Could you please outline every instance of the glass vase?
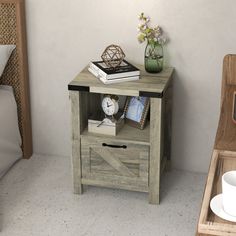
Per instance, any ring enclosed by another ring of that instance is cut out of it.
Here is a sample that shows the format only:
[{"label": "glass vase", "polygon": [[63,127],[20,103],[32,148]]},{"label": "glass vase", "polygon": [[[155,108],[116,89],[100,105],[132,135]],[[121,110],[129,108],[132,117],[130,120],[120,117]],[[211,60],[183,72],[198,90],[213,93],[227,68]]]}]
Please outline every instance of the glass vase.
[{"label": "glass vase", "polygon": [[145,59],[145,70],[150,73],[157,73],[162,71],[163,67],[163,49],[162,45],[156,42],[148,42],[145,51],[145,56],[144,61]]}]

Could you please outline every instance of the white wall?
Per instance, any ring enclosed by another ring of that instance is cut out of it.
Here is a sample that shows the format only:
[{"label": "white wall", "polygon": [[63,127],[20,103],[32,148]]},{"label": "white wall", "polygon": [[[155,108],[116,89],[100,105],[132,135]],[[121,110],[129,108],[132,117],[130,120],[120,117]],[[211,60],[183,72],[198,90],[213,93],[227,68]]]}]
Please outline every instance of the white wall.
[{"label": "white wall", "polygon": [[137,16],[142,11],[151,16],[153,24],[159,23],[168,34],[170,41],[166,48],[165,56],[168,64],[176,68],[174,99],[173,134],[173,148],[172,152],[174,167],[200,172],[207,171],[218,121],[219,110],[222,63],[223,56],[228,53],[236,53],[236,36],[235,32],[236,18],[236,0],[196,0],[192,1],[186,0],[101,0],[26,0],[29,57],[34,148],[35,153],[57,154],[66,156],[70,156],[70,118],[67,85],[74,77],[89,61],[98,59],[106,46],[112,43],[120,44],[129,59],[139,63],[143,62],[144,45],[139,45],[136,39],[138,21]]}]

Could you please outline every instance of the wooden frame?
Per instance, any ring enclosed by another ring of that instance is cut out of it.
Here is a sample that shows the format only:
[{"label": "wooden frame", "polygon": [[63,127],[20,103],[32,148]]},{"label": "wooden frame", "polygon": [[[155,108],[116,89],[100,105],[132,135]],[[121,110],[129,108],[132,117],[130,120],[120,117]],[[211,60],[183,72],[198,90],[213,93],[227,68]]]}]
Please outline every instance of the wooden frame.
[{"label": "wooden frame", "polygon": [[15,44],[16,48],[13,52],[10,58],[2,76],[0,79],[0,84],[9,85],[13,87],[18,109],[18,117],[20,130],[22,138],[22,142],[23,158],[29,158],[32,154],[32,138],[31,121],[30,110],[29,89],[28,66],[26,36],[25,7],[24,0],[0,0],[0,44]]},{"label": "wooden frame", "polygon": [[135,121],[128,118],[127,117],[127,113],[130,105],[131,99],[136,99],[136,97],[127,97],[124,109],[125,117],[125,119],[126,123],[132,126],[140,129],[144,129],[144,127],[146,122],[147,116],[150,106],[150,100],[149,98],[145,97],[146,99],[144,108],[142,114],[140,122]]},{"label": "wooden frame", "polygon": [[236,123],[236,92],[235,90],[233,97],[233,101],[232,116],[233,122]]},{"label": "wooden frame", "polygon": [[235,105],[236,77],[236,55],[228,55],[224,57],[223,70],[222,88],[221,99],[221,110],[219,123],[215,141],[215,144],[212,157],[203,199],[198,225],[198,229],[197,236],[206,236],[210,235],[219,236],[232,236],[236,235],[236,223],[230,222],[222,219],[218,217],[211,211],[210,206],[210,202],[212,198],[218,194],[222,193],[221,184],[221,179],[223,174],[228,171],[235,170],[236,168],[236,126],[232,117],[233,112],[234,114]]}]

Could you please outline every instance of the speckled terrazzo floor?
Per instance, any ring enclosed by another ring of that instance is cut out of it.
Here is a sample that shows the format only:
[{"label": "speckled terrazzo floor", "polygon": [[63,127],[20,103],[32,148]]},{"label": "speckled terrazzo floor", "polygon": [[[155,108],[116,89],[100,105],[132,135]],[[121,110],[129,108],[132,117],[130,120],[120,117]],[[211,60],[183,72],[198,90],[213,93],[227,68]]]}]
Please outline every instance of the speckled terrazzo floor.
[{"label": "speckled terrazzo floor", "polygon": [[61,157],[35,156],[29,161],[24,160],[20,161],[0,182],[0,220],[1,236],[26,236],[30,235],[39,236],[62,236],[66,235],[73,236],[139,236],[192,236],[195,232],[202,196],[206,175],[178,171],[174,170],[168,173],[165,173],[162,179],[162,200],[161,205],[157,206],[149,205],[147,201],[147,194],[141,193],[118,190],[92,187],[89,187],[83,195],[79,196],[72,194],[72,190],[70,168],[70,159],[65,157]]}]

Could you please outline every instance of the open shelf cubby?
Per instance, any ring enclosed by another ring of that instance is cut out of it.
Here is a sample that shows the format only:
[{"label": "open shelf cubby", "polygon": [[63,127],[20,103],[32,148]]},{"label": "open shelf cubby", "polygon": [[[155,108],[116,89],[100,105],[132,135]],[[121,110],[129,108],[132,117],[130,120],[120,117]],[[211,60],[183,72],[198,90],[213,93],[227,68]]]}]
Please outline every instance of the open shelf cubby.
[{"label": "open shelf cubby", "polygon": [[[133,127],[128,124],[125,123],[121,130],[118,132],[116,136],[107,135],[94,133],[88,131],[88,119],[93,116],[97,113],[103,113],[102,110],[101,103],[103,95],[104,94],[90,93],[86,93],[82,96],[81,97],[81,101],[83,105],[84,110],[82,114],[83,120],[84,125],[83,126],[84,128],[81,133],[81,136],[86,136],[113,138],[111,139],[130,142],[146,145],[150,145],[150,121],[147,120],[146,124],[143,130]],[[127,96],[119,96],[119,100],[120,112],[123,112]]]}]

